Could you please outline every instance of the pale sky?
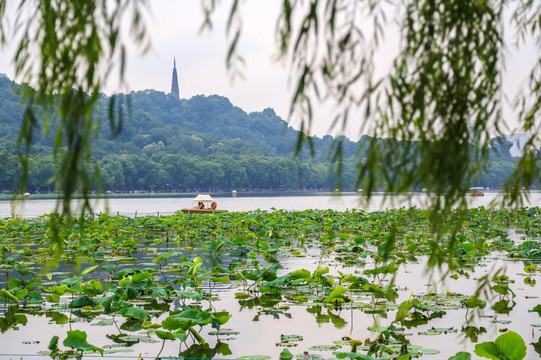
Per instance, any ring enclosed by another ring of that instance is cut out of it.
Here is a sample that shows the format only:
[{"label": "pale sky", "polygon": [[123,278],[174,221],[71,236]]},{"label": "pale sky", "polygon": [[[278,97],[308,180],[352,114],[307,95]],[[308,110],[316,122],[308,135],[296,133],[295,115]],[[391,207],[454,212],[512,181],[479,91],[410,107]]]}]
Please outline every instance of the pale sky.
[{"label": "pale sky", "polygon": [[[187,99],[200,94],[208,95],[217,94],[229,98],[232,103],[247,112],[260,111],[269,107],[274,109],[278,115],[287,120],[293,86],[289,71],[285,65],[272,61],[276,54],[275,35],[276,20],[281,6],[281,1],[241,1],[243,30],[238,49],[245,61],[243,70],[244,79],[231,80],[231,75],[226,71],[225,62],[228,41],[225,32],[225,24],[230,2],[223,0],[214,17],[214,26],[211,31],[199,32],[203,17],[200,0],[153,0],[148,2],[151,12],[147,20],[147,27],[152,43],[151,51],[143,56],[133,49],[129,51],[126,71],[127,87],[119,87],[116,74],[109,78],[104,90],[107,94],[151,89],[170,93],[173,58],[176,58],[181,98]],[[506,62],[507,71],[503,78],[505,91],[510,99],[524,85],[530,68],[539,56],[538,47],[530,46],[521,52],[511,52]],[[316,113],[310,134],[322,136],[329,132],[330,119],[327,108],[319,108]],[[398,43],[393,37],[395,32],[391,31],[381,47],[380,59],[388,66],[396,54]],[[11,62],[13,55],[12,47],[0,49],[0,73],[6,73],[12,80],[14,72]],[[352,124],[345,132],[351,138],[359,137],[357,124]],[[506,117],[513,118],[511,111],[506,108]],[[507,37],[512,38],[511,33],[507,32]]]},{"label": "pale sky", "polygon": [[268,107],[274,108],[279,115],[286,117],[288,108],[288,72],[284,67],[272,61],[274,53],[274,25],[279,9],[279,1],[247,1],[243,7],[243,32],[239,49],[240,54],[245,58],[246,64],[242,69],[246,80],[237,78],[234,82],[226,69],[225,62],[228,42],[225,33],[225,24],[228,8],[225,4],[215,13],[213,30],[201,33],[199,30],[203,19],[200,2],[191,0],[152,0],[151,5],[152,14],[148,21],[148,26],[152,40],[152,50],[142,57],[134,55],[129,58],[127,71],[130,90],[153,89],[166,92],[170,92],[173,58],[176,58],[181,98],[190,98],[195,95],[203,94],[207,95],[216,94],[228,97],[233,104],[248,112],[260,111]]}]

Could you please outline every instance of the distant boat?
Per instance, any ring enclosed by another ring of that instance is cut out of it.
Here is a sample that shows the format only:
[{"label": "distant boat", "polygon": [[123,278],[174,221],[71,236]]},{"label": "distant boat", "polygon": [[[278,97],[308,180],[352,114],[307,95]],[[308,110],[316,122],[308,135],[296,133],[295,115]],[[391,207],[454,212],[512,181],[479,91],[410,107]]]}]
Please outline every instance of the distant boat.
[{"label": "distant boat", "polygon": [[485,190],[485,188],[483,187],[471,187],[470,190],[470,196],[478,197],[480,196],[484,196],[484,194],[483,190]]},{"label": "distant boat", "polygon": [[23,198],[26,199],[31,199],[32,197],[30,193],[27,192],[23,194]]},{"label": "distant boat", "polygon": [[181,209],[182,212],[187,213],[204,213],[223,212],[227,212],[227,210],[217,210],[217,202],[209,195],[204,194],[200,194],[192,200],[192,208],[185,208]]}]

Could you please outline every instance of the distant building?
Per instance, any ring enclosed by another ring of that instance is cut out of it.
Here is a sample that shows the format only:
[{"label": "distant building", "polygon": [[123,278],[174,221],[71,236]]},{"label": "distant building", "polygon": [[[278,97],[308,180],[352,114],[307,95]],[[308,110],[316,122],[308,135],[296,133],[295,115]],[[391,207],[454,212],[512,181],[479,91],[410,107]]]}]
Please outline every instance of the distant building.
[{"label": "distant building", "polygon": [[512,135],[506,135],[507,140],[513,144],[513,145],[510,150],[511,156],[514,157],[519,157],[523,155],[524,151],[524,147],[527,140],[527,135],[525,134],[514,134]]},{"label": "distant building", "polygon": [[174,59],[174,66],[172,76],[171,94],[174,98],[178,99],[180,98],[179,93],[179,87],[177,74],[176,67],[176,59]]}]

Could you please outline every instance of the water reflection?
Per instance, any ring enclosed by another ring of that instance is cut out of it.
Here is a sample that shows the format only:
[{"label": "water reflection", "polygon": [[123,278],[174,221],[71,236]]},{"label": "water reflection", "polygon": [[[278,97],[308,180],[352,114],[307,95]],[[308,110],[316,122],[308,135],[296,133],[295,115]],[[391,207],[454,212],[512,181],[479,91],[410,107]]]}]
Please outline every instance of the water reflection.
[{"label": "water reflection", "polygon": [[[113,304],[102,303],[103,309],[92,309],[96,304],[66,294],[52,305],[44,317],[34,310],[4,306],[0,327],[5,334],[1,339],[3,347],[22,354],[20,336],[31,342],[28,349],[37,352],[45,349],[52,333],[58,332],[65,339],[67,326],[86,330],[91,344],[101,344],[151,356],[161,353],[167,356],[202,356],[268,354],[276,358],[281,350],[274,345],[285,335],[304,335],[303,341],[299,342],[296,353],[304,351],[326,355],[329,349],[349,350],[351,343],[335,344],[336,339],[369,339],[369,343],[378,345],[378,337],[392,326],[401,302],[409,298],[418,299],[403,324],[412,332],[410,342],[419,344],[426,343],[443,350],[439,358],[448,358],[462,346],[470,352],[477,341],[496,338],[499,324],[513,320],[524,334],[530,330],[531,316],[525,310],[535,306],[535,288],[524,283],[521,273],[528,262],[505,262],[516,285],[506,288],[507,282],[499,282],[493,290],[502,295],[487,305],[491,317],[477,319],[459,330],[456,326],[469,316],[459,294],[472,293],[477,286],[474,280],[493,273],[485,267],[489,260],[476,261],[475,267],[467,268],[468,263],[458,259],[457,277],[446,282],[447,288],[436,288],[438,278],[426,279],[426,257],[419,256],[416,263],[403,264],[397,259],[399,270],[395,281],[403,287],[390,291],[383,290],[390,282],[375,271],[378,265],[360,251],[369,245],[366,240],[353,241],[358,245],[335,253],[343,260],[339,265],[330,252],[311,248],[314,244],[309,240],[296,242],[287,239],[288,246],[281,256],[275,255],[282,268],[262,256],[263,246],[247,246],[246,238],[234,240],[240,250],[235,256],[217,254],[218,243],[210,241],[203,244],[203,248],[194,248],[195,242],[185,243],[174,241],[175,234],[155,232],[152,243],[145,241],[146,235],[136,238],[144,244],[142,248],[132,249],[129,242],[114,241],[116,253],[126,256],[119,264],[110,263],[106,254],[95,252],[82,261],[94,261],[101,266],[92,274],[93,280],[102,282],[106,289],[103,298],[118,295]],[[227,326],[238,332],[230,335],[212,335],[210,326],[196,328],[207,343],[193,343],[165,337],[172,332],[163,330],[163,340],[156,341],[145,335],[150,325],[145,323],[146,313],[154,325],[161,326],[169,314],[177,314],[191,307],[212,315],[223,310],[234,314]],[[72,291],[79,281],[72,275],[79,266],[84,269],[92,264],[67,262],[45,285],[50,295],[56,286],[65,285]],[[338,284],[348,273],[348,299],[331,305],[323,299],[330,298],[329,281],[322,274],[332,275]],[[107,306],[128,307],[124,300],[138,299],[133,306],[145,312],[135,312],[121,323],[112,320]],[[215,280],[203,279],[194,271],[189,278],[181,277],[199,264],[194,257],[202,258],[201,275],[212,276]],[[260,295],[253,284],[263,279],[273,294]],[[17,271],[26,281],[38,271],[21,266]],[[433,340],[426,340],[428,327],[445,330]],[[334,237],[325,235],[324,240],[331,245],[341,243],[340,234]],[[456,252],[459,257],[469,254],[474,248],[462,247]],[[228,274],[232,281],[222,285],[218,278]],[[503,265],[501,254],[497,254],[496,260],[490,259],[491,263]],[[249,298],[239,300],[236,296],[242,290]],[[532,244],[525,241],[520,251],[527,251]],[[361,278],[371,275],[374,283],[369,284]],[[293,270],[299,270],[292,279],[285,276]],[[117,281],[125,278],[126,285],[116,287]],[[437,304],[446,306],[443,311],[431,306]],[[395,335],[404,336],[403,332],[394,329]],[[436,291],[446,296],[427,295]],[[532,344],[539,339],[532,333]],[[306,250],[300,252],[299,243]],[[231,336],[226,339],[217,336]]]}]

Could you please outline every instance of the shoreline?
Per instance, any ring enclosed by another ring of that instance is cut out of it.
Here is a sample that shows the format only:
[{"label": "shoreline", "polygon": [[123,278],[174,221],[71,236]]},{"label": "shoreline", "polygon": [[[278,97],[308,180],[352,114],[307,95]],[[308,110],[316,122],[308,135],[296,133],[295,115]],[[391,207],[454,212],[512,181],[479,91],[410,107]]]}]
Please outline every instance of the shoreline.
[{"label": "shoreline", "polygon": [[[93,199],[129,198],[188,198],[197,196],[199,194],[208,194],[219,197],[234,197],[231,192],[193,192],[179,193],[175,192],[167,193],[137,192],[139,193],[116,193],[94,194],[88,194],[88,198]],[[292,195],[327,195],[335,193],[328,190],[323,191],[315,190],[267,190],[265,191],[237,191],[236,197],[242,197],[247,195],[252,196],[277,196],[285,194]],[[0,201],[11,201],[51,199],[56,199],[61,200],[64,194],[54,193],[30,193],[30,198],[23,198],[23,194],[0,194]],[[85,197],[81,194],[73,194],[72,199],[82,199]],[[358,194],[354,191],[343,191],[336,194]]]}]

